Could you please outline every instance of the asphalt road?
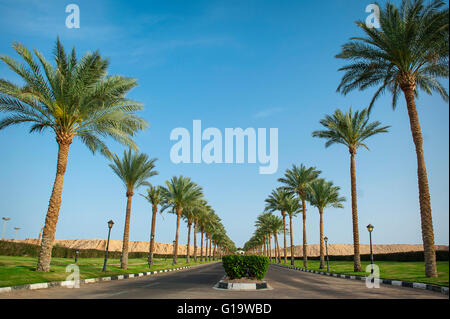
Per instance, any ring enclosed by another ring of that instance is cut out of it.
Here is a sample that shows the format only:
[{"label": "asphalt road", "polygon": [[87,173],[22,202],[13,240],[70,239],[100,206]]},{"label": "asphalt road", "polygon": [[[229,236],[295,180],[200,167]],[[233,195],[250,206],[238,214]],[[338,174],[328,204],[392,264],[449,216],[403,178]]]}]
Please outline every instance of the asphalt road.
[{"label": "asphalt road", "polygon": [[292,270],[274,266],[270,266],[265,279],[271,285],[272,290],[242,291],[219,290],[212,287],[225,275],[221,263],[216,263],[198,266],[188,269],[172,272],[115,281],[108,281],[81,285],[79,289],[71,288],[57,287],[32,291],[26,290],[0,294],[0,298],[47,298],[58,299],[62,298],[81,299],[99,299],[129,298],[140,299],[144,298],[155,299],[264,299],[305,299],[328,298],[338,299],[343,298],[349,299],[396,298],[419,299],[430,298],[448,299],[448,296],[435,292],[425,290],[385,285],[380,284],[380,288],[366,288],[365,283],[360,281],[332,277]]}]

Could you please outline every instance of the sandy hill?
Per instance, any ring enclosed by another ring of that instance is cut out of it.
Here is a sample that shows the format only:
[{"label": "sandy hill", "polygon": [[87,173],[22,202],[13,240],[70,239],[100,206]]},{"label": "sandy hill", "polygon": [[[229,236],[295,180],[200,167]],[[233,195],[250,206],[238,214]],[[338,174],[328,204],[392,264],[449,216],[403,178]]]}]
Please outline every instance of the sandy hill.
[{"label": "sandy hill", "polygon": [[[106,240],[102,239],[71,239],[67,240],[55,240],[55,244],[69,248],[80,249],[90,249],[105,250],[106,246]],[[373,250],[374,254],[384,254],[405,252],[418,251],[423,251],[423,245],[397,244],[379,244],[373,246]],[[329,255],[340,256],[353,255],[353,244],[328,244],[328,251]],[[129,252],[147,252],[149,248],[149,242],[143,241],[130,241]],[[155,243],[155,254],[173,254],[173,245],[166,243]],[[320,248],[318,244],[308,245],[308,255],[312,257],[319,256],[319,250]],[[110,251],[121,251],[122,247],[122,241],[118,240],[110,240]],[[370,254],[370,245],[360,244],[360,254]],[[294,246],[295,256],[303,257],[303,249],[301,245]],[[19,241],[32,244],[39,244],[39,239],[28,239]],[[179,245],[179,254],[186,254],[186,245]],[[443,245],[436,245],[436,250],[449,250],[449,246]],[[190,252],[194,251],[192,242]],[[290,250],[288,247],[288,256],[290,256]],[[197,251],[200,252],[200,246]],[[280,247],[281,251],[284,248]]]}]

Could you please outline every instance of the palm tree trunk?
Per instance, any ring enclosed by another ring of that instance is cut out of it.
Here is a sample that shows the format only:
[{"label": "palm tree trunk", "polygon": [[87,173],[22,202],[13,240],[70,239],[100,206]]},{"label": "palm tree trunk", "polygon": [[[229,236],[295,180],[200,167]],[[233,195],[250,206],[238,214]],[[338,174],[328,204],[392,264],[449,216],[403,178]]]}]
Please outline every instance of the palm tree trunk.
[{"label": "palm tree trunk", "polygon": [[307,246],[306,227],[306,202],[303,198],[302,200],[302,209],[303,227],[303,260],[304,268],[307,268],[307,264],[308,254]]},{"label": "palm tree trunk", "polygon": [[124,231],[123,243],[121,259],[121,268],[123,269],[127,269],[128,265],[128,261],[129,239],[129,228],[130,224],[131,206],[133,191],[129,190],[128,189],[126,194],[127,198],[126,215]]},{"label": "palm tree trunk", "polygon": [[[278,257],[277,259],[278,263],[281,263],[281,258],[280,249],[278,241],[277,235],[276,232],[274,236],[275,236],[276,247],[277,246]],[[286,255],[286,244],[285,246],[285,257]],[[285,260],[286,262],[286,257]]]},{"label": "palm tree trunk", "polygon": [[437,277],[436,257],[434,239],[434,233],[432,219],[430,197],[427,174],[424,156],[423,145],[423,140],[417,112],[415,102],[414,92],[415,88],[414,84],[411,84],[402,88],[405,96],[410,123],[410,126],[415,147],[417,159],[417,169],[419,193],[419,197],[422,235],[424,249],[425,269],[425,275],[428,277]]},{"label": "palm tree trunk", "polygon": [[150,240],[149,253],[148,260],[148,264],[150,268],[153,266],[153,257],[154,245],[155,229],[156,217],[157,209],[157,205],[153,205],[152,216],[151,233]]},{"label": "palm tree trunk", "polygon": [[320,267],[318,268],[323,269],[325,266],[324,247],[323,232],[323,209],[321,208],[319,208],[320,220]]},{"label": "palm tree trunk", "polygon": [[293,225],[292,216],[288,216],[290,217],[290,237],[291,253],[291,265],[294,265],[294,254],[293,237]]},{"label": "palm tree trunk", "polygon": [[173,258],[173,264],[176,264],[177,262],[178,249],[179,231],[179,227],[181,216],[182,210],[181,208],[177,208],[176,210],[177,218],[176,233],[175,246]]},{"label": "palm tree trunk", "polygon": [[215,260],[216,248],[216,244],[212,245],[214,246],[213,251],[213,262]]},{"label": "palm tree trunk", "polygon": [[212,238],[212,234],[210,234],[209,243],[209,256],[208,261],[211,261],[211,248]]},{"label": "palm tree trunk", "polygon": [[361,272],[362,270],[360,257],[359,236],[358,223],[357,204],[356,181],[355,157],[356,149],[350,148],[349,150],[351,157],[350,173],[351,175],[351,185],[352,207],[352,213],[353,233],[354,255],[354,272]]},{"label": "palm tree trunk", "polygon": [[190,263],[190,242],[191,226],[193,224],[188,222],[188,240],[187,244],[186,261],[188,263]]},{"label": "palm tree trunk", "polygon": [[200,261],[203,262],[203,239],[204,235],[203,228],[201,228],[201,238],[200,245],[201,243],[200,257]]},{"label": "palm tree trunk", "polygon": [[65,171],[67,166],[69,149],[73,138],[63,139],[57,137],[58,147],[58,154],[56,175],[50,199],[41,241],[41,247],[39,253],[37,266],[36,270],[42,272],[49,272],[50,270],[51,254],[55,236],[57,222],[59,216]]},{"label": "palm tree trunk", "polygon": [[283,221],[284,233],[284,262],[286,265],[287,261],[287,246],[286,229],[286,222],[285,218],[286,216],[286,212],[282,212]]},{"label": "palm tree trunk", "polygon": [[195,221],[194,224],[194,251],[193,258],[194,256],[194,261],[197,262],[197,243],[196,239],[197,227],[197,221]]}]

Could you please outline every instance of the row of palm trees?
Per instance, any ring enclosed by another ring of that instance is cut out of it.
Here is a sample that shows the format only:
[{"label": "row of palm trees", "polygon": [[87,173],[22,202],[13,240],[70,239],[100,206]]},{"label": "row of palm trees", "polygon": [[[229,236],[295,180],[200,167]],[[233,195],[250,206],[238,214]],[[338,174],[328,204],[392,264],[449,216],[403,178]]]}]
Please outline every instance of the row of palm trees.
[{"label": "row of palm trees", "polygon": [[[142,186],[148,186],[147,194],[142,196],[148,200],[152,207],[152,216],[148,262],[149,267],[153,267],[153,258],[156,224],[156,214],[160,205],[160,212],[167,210],[177,215],[175,244],[173,252],[173,264],[177,264],[179,238],[180,220],[185,219],[188,225],[187,256],[187,262],[190,263],[190,247],[191,227],[194,223],[194,260],[197,261],[197,249],[196,234],[198,225],[202,236],[201,245],[200,260],[203,261],[203,234],[206,236],[206,255],[210,261],[212,257],[215,261],[216,248],[222,249],[233,249],[233,244],[227,235],[219,217],[205,199],[201,187],[188,177],[176,176],[165,182],[165,186],[155,186],[148,183],[149,178],[158,174],[155,170],[155,159],[150,159],[145,153],[133,152],[129,149],[121,159],[114,153],[110,166],[116,175],[120,178],[124,185],[127,199],[126,212],[121,260],[121,268],[126,269],[128,265],[130,222],[132,198],[136,189]],[[214,251],[211,255],[211,245],[215,246]]]},{"label": "row of palm trees", "polygon": [[[307,261],[308,257],[306,227],[306,202],[318,208],[320,219],[320,267],[323,268],[324,257],[323,250],[323,208],[330,207],[341,208],[345,199],[339,196],[339,188],[319,177],[322,172],[314,167],[307,167],[302,164],[299,166],[293,165],[291,169],[286,170],[284,176],[277,180],[283,185],[272,192],[266,200],[266,211],[280,211],[283,219],[284,233],[285,264],[287,259],[286,232],[286,224],[285,220],[286,214],[290,216],[291,244],[291,263],[293,263],[292,217],[301,211],[303,223],[303,267],[308,268]],[[369,122],[369,112],[367,108],[360,111],[354,111],[351,107],[347,113],[337,109],[332,115],[328,115],[319,122],[325,129],[312,132],[312,136],[326,139],[325,147],[335,144],[343,144],[350,152],[350,169],[351,191],[353,238],[354,254],[354,272],[362,272],[360,256],[356,184],[355,154],[359,147],[368,148],[366,141],[369,137],[388,131],[389,126],[381,126],[380,121]]]},{"label": "row of palm trees", "polygon": [[[31,124],[30,133],[51,130],[54,134],[58,147],[56,174],[47,211],[37,266],[37,271],[49,271],[52,248],[60,209],[64,178],[68,160],[69,150],[74,138],[78,138],[94,153],[98,152],[113,159],[105,140],[110,138],[129,148],[138,149],[133,139],[136,134],[148,126],[147,121],[135,114],[144,108],[139,102],[126,98],[127,93],[138,84],[136,79],[107,74],[109,62],[96,51],[78,59],[74,48],[68,55],[58,38],[54,52],[55,66],[48,62],[38,50],[33,50],[35,56],[19,42],[13,42],[13,48],[21,58],[21,62],[1,54],[0,59],[24,81],[24,85],[17,85],[5,79],[0,79],[0,113],[5,114],[0,120],[0,129],[19,124]],[[404,94],[416,153],[421,223],[425,260],[425,273],[427,277],[436,277],[437,273],[430,197],[423,145],[423,141],[416,104],[419,89],[429,94],[436,91],[445,101],[449,100],[447,89],[438,81],[449,77],[449,14],[446,2],[439,0],[432,0],[425,4],[423,0],[402,0],[399,8],[388,1],[379,11],[380,29],[370,28],[363,20],[356,23],[364,36],[350,38],[336,57],[350,62],[338,70],[346,72],[336,90],[344,95],[356,89],[365,90],[371,87],[377,88],[369,105],[368,112],[382,94],[388,92],[392,94],[392,107],[396,107],[400,93]],[[356,191],[354,174],[352,174],[352,208],[355,261],[355,270],[360,270],[357,221]],[[349,145],[365,146],[342,138],[334,138],[318,132],[315,136],[329,139],[327,145],[342,143],[348,145],[351,157],[351,172],[355,171],[354,158],[357,148]],[[302,203],[303,217],[305,221],[305,190],[301,187],[295,191]],[[342,134],[341,128],[330,126],[327,131]],[[304,223],[304,256],[306,256],[306,232]],[[342,117],[337,113],[329,119]]]},{"label": "row of palm trees", "polygon": [[[430,277],[437,277],[436,258],[430,196],[421,129],[415,101],[420,89],[430,95],[434,92],[438,93],[444,101],[449,102],[448,90],[440,83],[438,79],[449,79],[449,10],[447,4],[440,0],[432,0],[427,3],[423,0],[402,0],[399,7],[388,1],[379,11],[379,20],[380,28],[373,28],[360,20],[355,23],[363,35],[352,38],[342,46],[341,52],[334,57],[348,61],[350,63],[340,68],[344,73],[337,91],[345,95],[354,90],[364,91],[372,87],[377,88],[366,111],[361,111],[359,116],[366,117],[363,113],[369,113],[378,98],[385,93],[392,93],[392,106],[395,111],[399,95],[403,93],[409,118],[411,132],[416,153],[421,225],[425,262],[425,276]],[[334,115],[326,118],[320,122],[328,129],[316,132],[312,136],[328,139],[326,146],[336,143],[344,144],[349,148],[350,156],[353,231],[354,251],[354,268],[356,272],[361,270],[359,253],[355,169],[355,154],[359,146],[367,147],[362,142],[366,135],[349,134],[358,129],[356,123],[363,123],[354,116],[354,122],[350,117],[337,110]],[[304,257],[306,247],[305,228],[304,230]],[[355,137],[355,139],[346,139],[347,135]],[[339,126],[346,121],[348,125],[343,127]]]},{"label": "row of palm trees", "polygon": [[[163,205],[162,210],[170,208],[177,214],[177,228],[174,260],[176,264],[178,251],[178,234],[180,218],[187,218],[189,227],[193,220],[188,211],[195,211],[194,228],[200,227],[202,235],[206,235],[210,246],[233,249],[233,244],[228,237],[220,220],[203,198],[201,187],[194,183],[187,177],[174,177],[166,183],[166,187],[156,188],[148,184],[148,179],[157,174],[154,163],[157,159],[151,159],[145,154],[139,153],[133,138],[138,132],[148,127],[148,123],[135,113],[143,109],[143,104],[126,97],[127,93],[138,84],[135,79],[114,75],[107,75],[109,61],[101,56],[98,51],[86,54],[78,60],[74,47],[68,55],[58,37],[54,52],[55,65],[51,65],[37,49],[33,50],[35,56],[19,42],[14,42],[12,47],[23,61],[18,61],[8,56],[0,55],[0,60],[25,81],[23,85],[17,85],[5,79],[0,79],[0,113],[6,114],[0,121],[0,130],[10,126],[24,123],[31,124],[30,133],[51,130],[54,134],[58,147],[56,174],[45,220],[36,271],[50,272],[51,255],[62,199],[63,184],[71,144],[76,137],[94,153],[99,152],[111,160],[110,166],[124,183],[127,199],[124,235],[121,263],[121,268],[127,268],[128,258],[131,208],[132,200],[135,190],[146,185],[150,187],[148,195],[155,213],[158,205]],[[128,148],[123,157],[111,153],[106,143],[108,137]],[[150,253],[154,251],[155,217],[153,213]],[[198,211],[206,211],[208,217],[198,217]]]},{"label": "row of palm trees", "polygon": [[[285,185],[273,190],[266,200],[266,211],[258,216],[255,226],[257,227],[252,237],[244,244],[244,250],[258,253],[266,255],[272,259],[271,239],[273,235],[275,246],[275,258],[281,263],[281,257],[277,234],[283,231],[284,241],[284,263],[287,264],[287,242],[286,238],[288,233],[290,234],[290,248],[291,264],[294,264],[293,222],[293,218],[305,211],[303,202],[307,201],[318,210],[320,218],[320,268],[324,268],[324,250],[323,217],[324,209],[328,207],[343,208],[343,203],[346,199],[339,194],[340,187],[336,186],[330,181],[317,177],[321,172],[312,167],[308,168],[302,165],[298,167],[293,164],[293,168],[287,170],[285,176],[291,178],[302,171],[304,177],[307,171],[316,177],[302,187],[303,201],[293,187]],[[304,251],[304,266],[307,267],[307,248]],[[289,215],[289,231],[287,231],[285,217]],[[306,230],[303,234],[304,242],[303,248],[306,248]],[[280,211],[281,217],[274,216],[272,211]],[[306,218],[302,219],[306,222]]]}]

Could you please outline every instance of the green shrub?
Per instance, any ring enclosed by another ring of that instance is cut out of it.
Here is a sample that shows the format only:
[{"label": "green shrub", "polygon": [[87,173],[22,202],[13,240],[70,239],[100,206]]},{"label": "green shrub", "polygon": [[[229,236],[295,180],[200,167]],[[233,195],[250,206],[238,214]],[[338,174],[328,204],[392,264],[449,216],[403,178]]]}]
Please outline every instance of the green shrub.
[{"label": "green shrub", "polygon": [[252,278],[263,279],[267,271],[269,265],[269,261],[268,257],[264,256],[254,255],[231,255],[222,257],[223,266],[227,275],[231,279],[238,279],[244,277]]}]

